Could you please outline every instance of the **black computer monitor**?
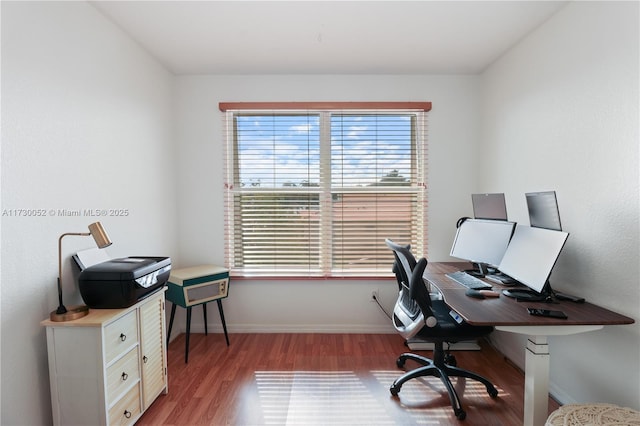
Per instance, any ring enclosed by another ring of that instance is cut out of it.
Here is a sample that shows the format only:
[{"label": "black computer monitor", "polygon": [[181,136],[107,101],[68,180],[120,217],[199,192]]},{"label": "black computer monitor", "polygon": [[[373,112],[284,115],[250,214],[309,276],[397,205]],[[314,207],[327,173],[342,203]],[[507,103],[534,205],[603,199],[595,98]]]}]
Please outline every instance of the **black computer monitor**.
[{"label": "black computer monitor", "polygon": [[471,194],[474,217],[479,219],[507,220],[507,213],[504,193],[480,193],[476,194]]},{"label": "black computer monitor", "polygon": [[511,237],[515,226],[514,222],[495,220],[467,219],[461,223],[456,232],[455,238],[450,253],[451,256],[472,262],[475,270],[467,271],[476,275],[483,275],[487,273],[487,267],[497,268],[500,263],[509,243]]},{"label": "black computer monitor", "polygon": [[525,194],[529,215],[530,225],[533,227],[549,229],[558,231],[562,230],[560,219],[559,210],[555,191],[548,191],[544,192],[533,192]]},{"label": "black computer monitor", "polygon": [[522,299],[537,300],[545,300],[553,295],[548,280],[569,234],[561,231],[517,225],[510,242],[498,267],[501,272],[508,275],[528,287],[532,291],[514,290],[504,290],[506,295]]}]

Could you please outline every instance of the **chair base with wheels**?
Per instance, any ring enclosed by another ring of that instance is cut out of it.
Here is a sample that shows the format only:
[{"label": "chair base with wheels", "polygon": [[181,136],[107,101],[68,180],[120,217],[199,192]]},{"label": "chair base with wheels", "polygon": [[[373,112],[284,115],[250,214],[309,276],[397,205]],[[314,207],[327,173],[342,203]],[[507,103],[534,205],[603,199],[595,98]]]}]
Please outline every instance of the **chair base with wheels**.
[{"label": "chair base with wheels", "polygon": [[439,378],[446,387],[455,416],[460,420],[466,419],[466,413],[463,409],[458,395],[449,377],[461,377],[475,380],[482,383],[486,388],[489,395],[493,398],[498,397],[498,391],[489,380],[477,374],[457,367],[455,359],[453,356],[445,352],[443,342],[436,342],[434,345],[434,356],[433,360],[423,356],[411,353],[404,353],[397,358],[396,365],[403,369],[407,360],[412,360],[422,365],[421,367],[409,371],[394,381],[390,388],[390,392],[394,396],[398,395],[403,384],[409,380],[420,377],[430,376]]}]

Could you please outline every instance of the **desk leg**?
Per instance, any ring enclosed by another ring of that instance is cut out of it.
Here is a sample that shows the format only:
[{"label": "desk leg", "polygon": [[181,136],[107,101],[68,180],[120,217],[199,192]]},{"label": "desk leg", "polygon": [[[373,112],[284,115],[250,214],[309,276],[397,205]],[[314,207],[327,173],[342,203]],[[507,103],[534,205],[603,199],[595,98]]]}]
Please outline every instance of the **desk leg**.
[{"label": "desk leg", "polygon": [[548,398],[550,359],[547,340],[547,336],[529,336],[527,342],[525,366],[524,412],[524,426],[540,426],[544,425],[548,416]]},{"label": "desk leg", "polygon": [[220,299],[218,299],[217,302],[220,316],[224,331],[226,341],[228,347],[229,345],[229,341],[226,324],[224,316],[222,304]]},{"label": "desk leg", "polygon": [[173,323],[175,315],[176,309],[176,304],[172,303],[172,307],[171,312],[169,324],[167,335],[167,340],[166,342],[168,348],[171,332]]}]

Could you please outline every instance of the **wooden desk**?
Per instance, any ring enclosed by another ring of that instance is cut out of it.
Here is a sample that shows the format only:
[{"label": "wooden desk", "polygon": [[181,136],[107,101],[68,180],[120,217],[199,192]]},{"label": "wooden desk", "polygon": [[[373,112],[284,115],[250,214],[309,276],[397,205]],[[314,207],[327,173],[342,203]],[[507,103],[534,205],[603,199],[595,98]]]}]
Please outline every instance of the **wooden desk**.
[{"label": "wooden desk", "polygon": [[[474,325],[492,325],[497,330],[528,335],[525,365],[524,426],[544,425],[547,418],[548,404],[549,364],[550,358],[547,337],[553,335],[568,335],[597,330],[607,325],[634,324],[633,319],[590,303],[575,303],[567,301],[552,304],[543,302],[519,302],[512,298],[502,295],[498,298],[475,299],[465,295],[466,289],[443,274],[470,267],[465,263],[444,262],[442,263],[429,263],[423,276],[429,285],[434,287],[441,293],[445,303],[458,313],[468,323]],[[560,310],[567,314],[568,319],[560,319],[533,316],[528,314],[526,307],[533,307],[545,309]],[[511,288],[487,281],[497,290]]]}]

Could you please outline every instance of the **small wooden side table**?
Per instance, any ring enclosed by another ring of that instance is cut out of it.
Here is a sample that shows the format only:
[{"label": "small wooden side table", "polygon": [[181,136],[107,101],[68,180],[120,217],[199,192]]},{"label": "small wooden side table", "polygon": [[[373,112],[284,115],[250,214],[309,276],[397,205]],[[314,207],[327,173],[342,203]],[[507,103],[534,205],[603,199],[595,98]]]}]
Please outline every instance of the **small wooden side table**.
[{"label": "small wooden side table", "polygon": [[229,280],[229,270],[223,267],[212,265],[197,266],[172,270],[167,285],[168,289],[166,295],[167,300],[172,302],[171,316],[167,333],[167,347],[169,342],[172,327],[177,306],[187,309],[185,355],[185,363],[188,363],[191,316],[192,306],[202,305],[204,318],[205,334],[208,334],[206,303],[217,300],[220,317],[223,327],[227,346],[229,346],[229,340],[221,301],[228,296]]}]

